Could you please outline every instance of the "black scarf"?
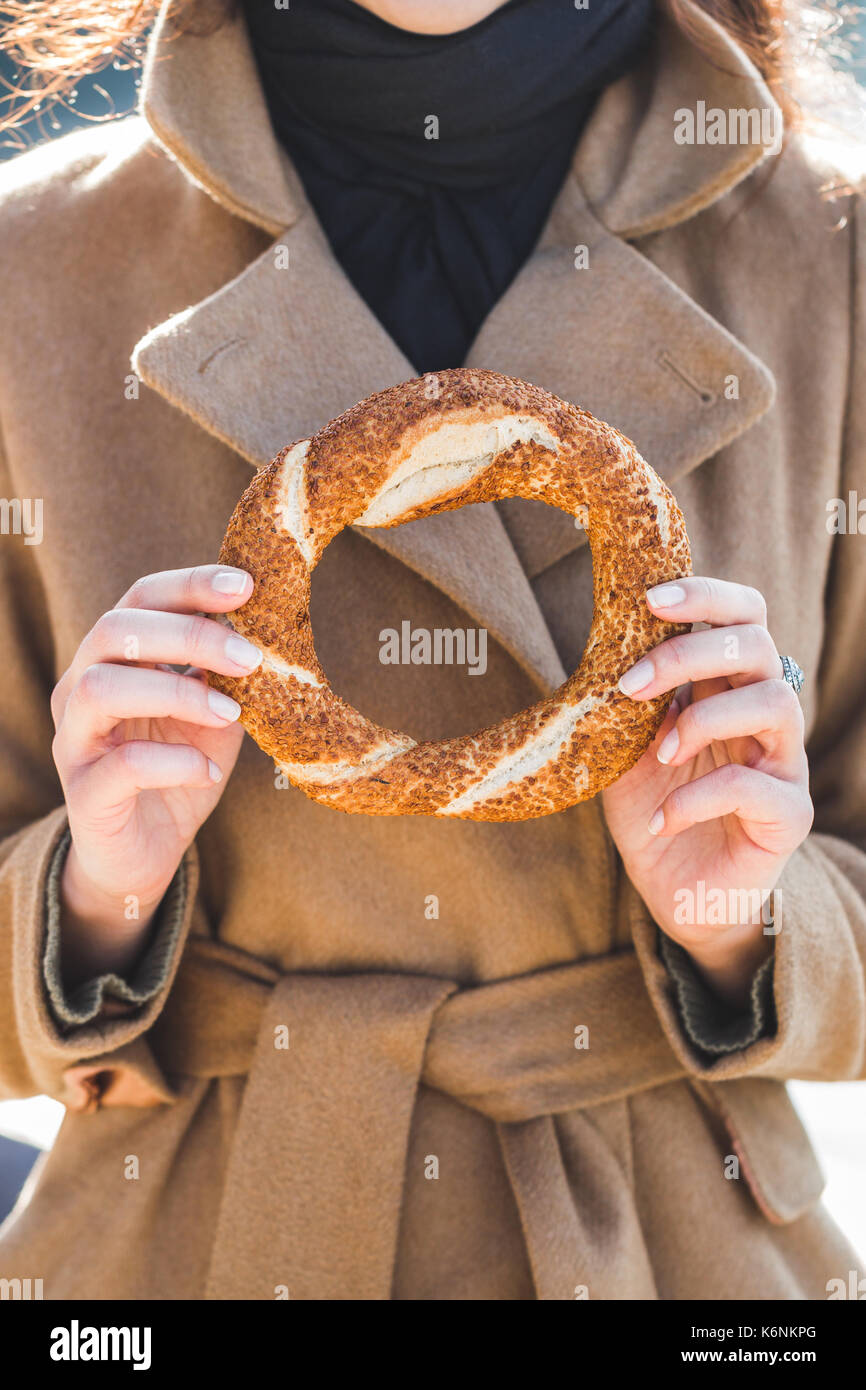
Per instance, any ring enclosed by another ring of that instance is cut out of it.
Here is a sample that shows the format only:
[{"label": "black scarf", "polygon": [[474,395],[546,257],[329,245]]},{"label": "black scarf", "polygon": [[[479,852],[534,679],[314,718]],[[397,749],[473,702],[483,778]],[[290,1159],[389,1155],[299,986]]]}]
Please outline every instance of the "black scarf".
[{"label": "black scarf", "polygon": [[512,0],[470,29],[442,36],[418,35],[386,23],[351,0],[291,0],[289,9],[277,9],[272,0],[243,0],[248,27],[275,132],[292,159],[339,262],[355,287],[419,372],[460,365],[480,326],[533,248],[570,165],[580,133],[601,89],[629,68],[649,39],[653,0],[592,0],[581,10],[570,0]]}]

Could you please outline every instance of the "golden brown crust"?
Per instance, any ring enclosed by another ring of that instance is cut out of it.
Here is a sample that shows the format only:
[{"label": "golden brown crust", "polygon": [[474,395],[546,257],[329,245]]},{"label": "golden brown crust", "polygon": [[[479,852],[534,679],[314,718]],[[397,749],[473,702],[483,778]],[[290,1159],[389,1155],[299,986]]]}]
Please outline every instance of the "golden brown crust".
[{"label": "golden brown crust", "polygon": [[[685,628],[653,618],[643,598],[648,586],[692,572],[684,520],[669,490],[624,436],[610,426],[534,385],[478,369],[452,369],[406,382],[370,397],[328,423],[310,440],[289,445],[253,479],[230,520],[219,561],[247,569],[256,583],[252,598],[229,618],[232,625],[266,652],[262,665],[244,679],[210,676],[211,683],[240,701],[244,726],[294,783],[312,797],[339,810],[370,814],[432,814],[491,820],[518,820],[549,814],[594,795],[633,765],[654,737],[672,697],[637,703],[620,693],[616,684],[623,672],[659,642]],[[578,670],[549,698],[489,728],[460,738],[416,744],[408,736],[373,724],[333,693],[315,654],[309,614],[310,573],[333,537],[348,524],[393,525],[468,504],[516,496],[543,500],[584,519],[592,552],[595,610],[584,657]]]}]

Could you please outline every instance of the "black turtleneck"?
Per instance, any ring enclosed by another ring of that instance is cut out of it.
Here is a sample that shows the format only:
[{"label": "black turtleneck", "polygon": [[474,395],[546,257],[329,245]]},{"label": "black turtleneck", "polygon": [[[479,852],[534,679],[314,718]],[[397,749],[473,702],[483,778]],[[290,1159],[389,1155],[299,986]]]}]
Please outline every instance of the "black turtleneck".
[{"label": "black turtleneck", "polygon": [[461,365],[480,326],[534,247],[569,167],[580,134],[601,89],[628,69],[646,45],[652,21],[652,0],[592,0],[581,10],[570,0],[511,0],[472,28],[441,36],[416,35],[384,22],[351,0],[292,0],[289,9],[277,9],[272,0],[243,0],[247,23],[275,132],[292,159],[337,258],[352,283],[419,372]]}]

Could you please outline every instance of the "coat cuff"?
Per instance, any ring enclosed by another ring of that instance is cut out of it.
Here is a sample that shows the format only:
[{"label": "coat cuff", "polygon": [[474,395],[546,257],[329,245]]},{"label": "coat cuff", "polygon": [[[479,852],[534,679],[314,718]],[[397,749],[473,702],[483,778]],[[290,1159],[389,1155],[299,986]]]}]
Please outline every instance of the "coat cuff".
[{"label": "coat cuff", "polygon": [[43,978],[54,1019],[62,1032],[90,1023],[104,1011],[107,998],[135,1006],[148,1002],[156,996],[166,983],[184,924],[188,898],[188,871],[186,861],[182,862],[157,911],[152,934],[152,943],[133,969],[129,978],[110,972],[79,983],[73,990],[67,991],[62,981],[60,961],[60,922],[61,916],[60,879],[71,841],[68,828],[57,846],[48,868],[44,900],[46,929],[43,962]]},{"label": "coat cuff", "polygon": [[683,1024],[674,980],[659,955],[657,926],[634,887],[627,881],[626,900],[633,940],[649,994],[673,1050],[690,1076],[716,1082],[749,1076],[779,1079],[830,1080],[859,1078],[864,1074],[864,1040],[866,1033],[864,962],[859,953],[866,935],[866,857],[852,845],[813,831],[787,862],[774,891],[775,956],[772,978],[776,1025],[773,1031],[734,1051],[711,1054],[697,1047]]},{"label": "coat cuff", "polygon": [[[198,855],[193,843],[184,857],[186,889],[183,918],[163,985],[140,1005],[105,993],[101,1013],[84,1023],[64,1027],[54,1013],[45,980],[47,882],[57,851],[69,828],[65,808],[61,806],[39,821],[29,825],[0,845],[0,1098],[46,1094],[70,1104],[70,1072],[93,1059],[108,1062],[123,1055],[138,1072],[149,1076],[149,1094],[154,1092],[159,1076],[145,1037],[159,1015],[170,992],[188,933],[211,935],[198,895]],[[124,982],[141,989],[142,980]]]},{"label": "coat cuff", "polygon": [[698,1054],[704,1054],[708,1060],[720,1055],[738,1051],[774,1034],[776,1029],[776,1017],[773,990],[774,956],[769,957],[756,971],[751,983],[749,1003],[745,1009],[735,1009],[717,995],[701,976],[687,951],[659,929],[658,936],[658,952],[673,982],[677,1011],[683,1028]]}]

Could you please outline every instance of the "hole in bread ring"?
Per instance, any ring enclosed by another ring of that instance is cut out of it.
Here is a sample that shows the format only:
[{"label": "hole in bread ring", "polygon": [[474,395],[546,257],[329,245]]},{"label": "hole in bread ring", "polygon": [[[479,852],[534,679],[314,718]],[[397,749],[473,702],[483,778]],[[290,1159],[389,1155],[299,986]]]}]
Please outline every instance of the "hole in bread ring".
[{"label": "hole in bread ring", "polygon": [[[480,369],[452,369],[429,376],[394,386],[359,403],[323,427],[313,438],[290,444],[256,476],[233,512],[219,561],[248,570],[256,583],[251,599],[225,619],[265,653],[261,666],[243,679],[209,675],[209,682],[241,702],[244,727],[293,783],[317,800],[342,811],[379,815],[416,814],[503,821],[543,816],[593,796],[634,764],[654,737],[672,696],[637,703],[618,691],[618,678],[652,647],[684,627],[655,619],[644,601],[647,587],[692,572],[684,519],[669,489],[619,431],[534,385]],[[334,693],[316,656],[309,614],[311,573],[329,542],[347,525],[391,526],[457,507],[510,497],[538,499],[570,513],[586,530],[593,558],[594,615],[580,666],[556,692],[540,702],[474,734],[423,743],[372,722]]]}]

